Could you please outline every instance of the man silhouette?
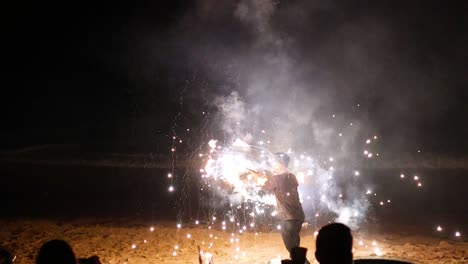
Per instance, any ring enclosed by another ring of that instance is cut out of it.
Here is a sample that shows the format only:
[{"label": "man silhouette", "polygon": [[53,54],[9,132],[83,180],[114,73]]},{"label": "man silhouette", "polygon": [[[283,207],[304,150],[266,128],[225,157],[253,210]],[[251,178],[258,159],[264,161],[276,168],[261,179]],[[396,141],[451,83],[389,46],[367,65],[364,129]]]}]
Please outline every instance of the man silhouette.
[{"label": "man silhouette", "polygon": [[[266,189],[273,192],[276,198],[277,206],[277,215],[281,222],[281,231],[282,239],[287,250],[291,255],[293,248],[300,247],[300,231],[305,218],[297,189],[298,183],[295,175],[290,172],[288,168],[289,160],[289,156],[285,153],[275,153],[275,163],[273,171],[274,175],[267,175],[267,180],[265,184]],[[307,259],[305,263],[309,263]]]},{"label": "man silhouette", "polygon": [[332,223],[321,228],[317,236],[316,241],[316,250],[315,254],[317,261],[321,264],[352,264],[353,262],[352,246],[353,240],[350,229],[346,225],[339,223]]}]

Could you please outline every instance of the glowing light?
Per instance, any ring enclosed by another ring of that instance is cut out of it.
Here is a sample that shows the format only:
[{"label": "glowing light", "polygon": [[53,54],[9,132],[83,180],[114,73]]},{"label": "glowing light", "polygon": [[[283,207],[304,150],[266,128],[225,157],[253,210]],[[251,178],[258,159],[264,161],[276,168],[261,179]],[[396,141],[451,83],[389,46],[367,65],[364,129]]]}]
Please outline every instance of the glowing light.
[{"label": "glowing light", "polygon": [[170,173],[168,173],[167,177],[170,178],[172,178],[172,174]]},{"label": "glowing light", "polygon": [[354,175],[357,176],[361,175],[360,174],[360,172],[358,171],[354,171]]},{"label": "glowing light", "polygon": [[370,158],[374,155],[371,153],[370,153],[368,154],[368,158]]},{"label": "glowing light", "polygon": [[376,247],[374,250],[374,252],[377,256],[381,256],[384,254],[382,253],[380,248]]},{"label": "glowing light", "polygon": [[419,177],[415,175],[414,178],[414,180],[418,180],[419,178]]},{"label": "glowing light", "polygon": [[305,174],[302,172],[298,172],[300,173],[297,173],[296,177],[299,183],[305,183]]},{"label": "glowing light", "polygon": [[179,247],[180,246],[176,245],[175,244],[174,249],[178,250],[176,249],[179,249]]},{"label": "glowing light", "polygon": [[314,234],[315,237],[317,237],[319,232],[317,231],[315,231]]},{"label": "glowing light", "polygon": [[192,237],[191,234],[187,234],[187,238],[191,239],[190,238]]},{"label": "glowing light", "polygon": [[144,240],[144,243],[147,243],[147,240]]},{"label": "glowing light", "polygon": [[363,245],[363,241],[361,240],[357,243],[361,246]]},{"label": "glowing light", "polygon": [[183,226],[180,224],[181,223],[177,224],[177,228],[179,229]]},{"label": "glowing light", "polygon": [[195,224],[198,225],[199,223],[198,219],[197,221],[196,219]]},{"label": "glowing light", "polygon": [[368,138],[366,141],[366,144],[370,144],[371,142],[370,138],[369,140]]},{"label": "glowing light", "polygon": [[341,133],[339,133],[339,135],[341,138],[343,134]]},{"label": "glowing light", "polygon": [[172,254],[173,256],[177,256],[177,252],[175,250]]},{"label": "glowing light", "polygon": [[366,150],[365,149],[363,153],[365,154],[363,155],[368,155],[369,152]]},{"label": "glowing light", "polygon": [[441,226],[438,226],[437,229],[438,232],[441,232],[443,230]]},{"label": "glowing light", "polygon": [[154,227],[150,227],[150,231],[153,232],[154,231]]},{"label": "glowing light", "polygon": [[374,135],[374,139],[377,139],[379,137],[375,136]]},{"label": "glowing light", "polygon": [[418,186],[418,187],[422,187],[422,185],[419,181]]},{"label": "glowing light", "polygon": [[392,200],[387,200],[387,203],[390,203],[391,201]]},{"label": "glowing light", "polygon": [[137,245],[136,247],[136,244],[132,244],[131,248],[134,249],[136,249]]},{"label": "glowing light", "polygon": [[171,186],[168,188],[169,192],[173,192],[174,191],[174,187],[172,186]]},{"label": "glowing light", "polygon": [[280,230],[281,230],[281,225],[277,225],[277,229]]},{"label": "glowing light", "polygon": [[372,192],[369,188],[366,192],[366,194],[371,194]]},{"label": "glowing light", "polygon": [[401,173],[400,178],[405,178],[405,176],[406,175],[402,174]]},{"label": "glowing light", "polygon": [[330,162],[333,162],[334,160],[333,156],[332,158],[331,156],[329,159]]},{"label": "glowing light", "polygon": [[460,237],[461,235],[462,234],[458,231],[455,232],[455,237]]},{"label": "glowing light", "polygon": [[171,151],[174,152],[175,152],[175,148],[171,148]]}]

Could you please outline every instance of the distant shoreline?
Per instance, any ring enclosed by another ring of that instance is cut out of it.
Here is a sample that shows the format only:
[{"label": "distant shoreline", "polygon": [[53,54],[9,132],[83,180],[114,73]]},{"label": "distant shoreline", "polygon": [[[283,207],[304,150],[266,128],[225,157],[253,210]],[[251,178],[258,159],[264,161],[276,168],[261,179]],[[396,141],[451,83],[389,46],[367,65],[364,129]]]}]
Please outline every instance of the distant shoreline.
[{"label": "distant shoreline", "polygon": [[[0,152],[0,161],[4,162],[28,164],[61,165],[74,165],[106,167],[146,168],[175,169],[194,169],[198,170],[202,165],[202,160],[196,155],[191,158],[183,157],[179,157],[172,159],[169,154],[153,153],[105,153],[93,152],[74,145],[42,145],[25,148]],[[335,168],[376,169],[468,169],[468,156],[464,157],[449,157],[427,153],[421,154],[415,155],[405,154],[379,157],[368,159],[360,157],[341,160],[340,165]]]}]

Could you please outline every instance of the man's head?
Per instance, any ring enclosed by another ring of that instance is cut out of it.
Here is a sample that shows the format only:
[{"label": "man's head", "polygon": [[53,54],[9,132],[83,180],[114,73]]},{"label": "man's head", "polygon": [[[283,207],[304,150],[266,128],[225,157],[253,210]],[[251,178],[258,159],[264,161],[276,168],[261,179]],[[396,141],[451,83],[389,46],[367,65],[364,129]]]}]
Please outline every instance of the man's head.
[{"label": "man's head", "polygon": [[321,228],[317,236],[316,241],[316,251],[315,253],[317,261],[321,264],[349,264],[353,262],[352,247],[353,237],[352,239],[351,231],[346,225],[339,223],[334,223],[325,226]]},{"label": "man's head", "polygon": [[36,264],[76,264],[77,262],[75,255],[70,245],[66,242],[62,240],[50,240],[43,245],[40,249],[36,259]]},{"label": "man's head", "polygon": [[288,165],[290,160],[289,156],[285,153],[281,152],[278,152],[274,154],[275,156],[275,158],[279,165],[285,167],[283,168],[288,168]]}]

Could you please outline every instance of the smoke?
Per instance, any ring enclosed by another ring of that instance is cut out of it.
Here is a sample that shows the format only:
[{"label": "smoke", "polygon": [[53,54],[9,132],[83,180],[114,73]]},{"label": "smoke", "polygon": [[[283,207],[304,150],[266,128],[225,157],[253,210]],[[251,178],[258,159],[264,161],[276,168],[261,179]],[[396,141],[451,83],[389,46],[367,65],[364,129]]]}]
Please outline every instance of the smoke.
[{"label": "smoke", "polygon": [[[349,157],[354,140],[360,131],[359,122],[343,125],[348,116],[334,117],[333,112],[328,112],[335,100],[327,92],[327,83],[307,76],[308,71],[314,68],[314,62],[302,62],[293,54],[296,48],[294,38],[282,32],[275,31],[273,21],[278,3],[268,0],[245,0],[239,2],[233,9],[233,16],[253,34],[252,44],[249,48],[249,57],[240,56],[232,58],[239,72],[241,81],[239,86],[228,94],[217,97],[213,102],[219,112],[222,129],[225,135],[227,146],[236,140],[241,139],[251,145],[264,148],[270,152],[289,151],[293,161],[291,170],[303,180],[300,189],[304,209],[308,219],[312,221],[323,212],[333,212],[335,220],[356,227],[365,217],[368,206],[362,191],[350,182],[340,187],[337,183],[333,166],[339,166],[339,159]],[[217,167],[230,170],[218,174],[231,174],[237,169],[239,174],[251,165],[256,169],[269,169],[259,163],[253,164],[246,153],[233,155],[229,150],[222,155],[228,156],[229,161],[239,159],[236,167],[219,157]],[[228,195],[221,188],[220,193],[232,202],[260,198],[256,190],[246,189],[244,185],[238,185],[236,194]],[[239,180],[237,175],[230,175],[226,178]],[[335,163],[328,160],[333,155]]]}]

